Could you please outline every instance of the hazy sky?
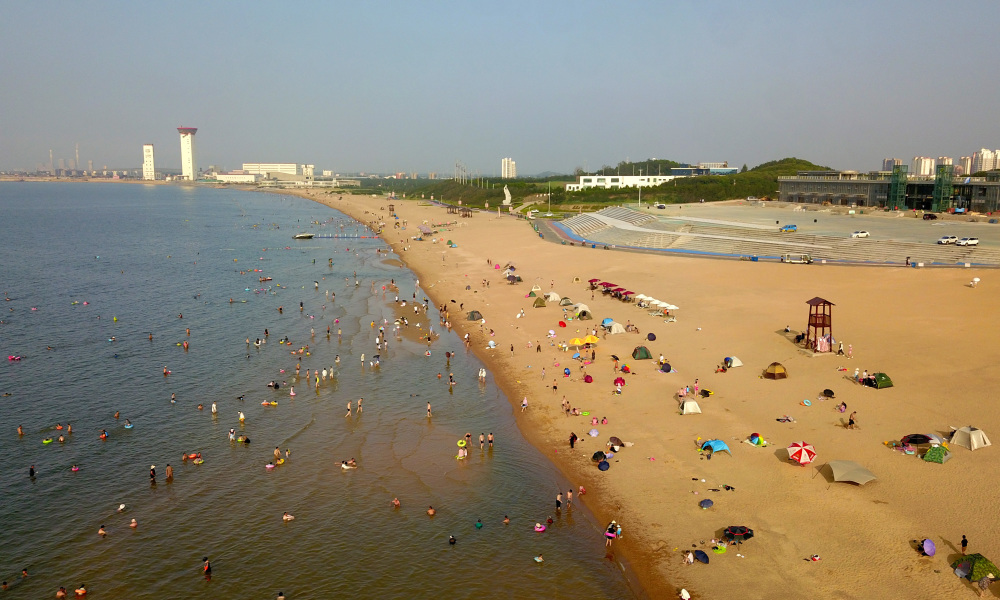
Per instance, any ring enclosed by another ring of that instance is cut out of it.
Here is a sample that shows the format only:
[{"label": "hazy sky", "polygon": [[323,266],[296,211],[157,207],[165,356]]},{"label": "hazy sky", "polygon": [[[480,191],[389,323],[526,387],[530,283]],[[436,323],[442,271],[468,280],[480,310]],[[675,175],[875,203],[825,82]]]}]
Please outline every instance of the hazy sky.
[{"label": "hazy sky", "polygon": [[878,169],[883,157],[963,156],[983,147],[1000,148],[1000,52],[997,45],[1000,4],[997,0],[933,2],[828,1],[478,2],[332,2],[22,2],[3,0],[0,11],[0,169],[31,168],[48,160],[48,150],[69,159],[78,141],[82,164],[140,167],[142,143],[155,143],[157,166],[179,167],[178,126],[198,127],[198,164],[239,168],[241,162],[305,162],[336,171],[434,171],[450,176],[457,159],[485,175],[499,174],[501,157],[514,157],[521,175],[653,158],[754,164],[793,155],[837,168]]}]

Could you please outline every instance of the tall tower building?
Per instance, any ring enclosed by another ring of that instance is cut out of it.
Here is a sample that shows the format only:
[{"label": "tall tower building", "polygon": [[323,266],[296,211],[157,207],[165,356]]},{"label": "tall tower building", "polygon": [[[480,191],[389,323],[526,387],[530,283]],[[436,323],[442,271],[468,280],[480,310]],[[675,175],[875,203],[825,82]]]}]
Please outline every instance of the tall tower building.
[{"label": "tall tower building", "polygon": [[516,162],[511,158],[507,157],[502,159],[501,164],[501,177],[504,179],[513,179],[517,177],[516,166]]},{"label": "tall tower building", "polygon": [[193,128],[179,127],[177,130],[180,135],[181,153],[182,179],[190,181],[196,181],[198,176],[196,155],[195,136],[198,128]]},{"label": "tall tower building", "polygon": [[984,148],[974,153],[972,157],[970,174],[979,172],[992,170],[997,168],[996,163],[997,152]]},{"label": "tall tower building", "polygon": [[934,159],[927,157],[914,157],[910,173],[914,175],[923,176],[928,176],[933,175],[934,169]]},{"label": "tall tower building", "polygon": [[952,157],[938,157],[936,163],[937,166],[948,165],[953,165],[954,163]]},{"label": "tall tower building", "polygon": [[963,173],[968,175],[972,173],[971,169],[972,165],[972,158],[968,156],[964,156],[959,159],[958,167],[962,169]]},{"label": "tall tower building", "polygon": [[154,149],[153,144],[143,144],[143,156],[142,179],[150,181],[155,180]]},{"label": "tall tower building", "polygon": [[895,166],[901,166],[902,164],[901,159],[893,158],[887,158],[883,160],[882,167],[882,171],[887,171],[891,172]]}]

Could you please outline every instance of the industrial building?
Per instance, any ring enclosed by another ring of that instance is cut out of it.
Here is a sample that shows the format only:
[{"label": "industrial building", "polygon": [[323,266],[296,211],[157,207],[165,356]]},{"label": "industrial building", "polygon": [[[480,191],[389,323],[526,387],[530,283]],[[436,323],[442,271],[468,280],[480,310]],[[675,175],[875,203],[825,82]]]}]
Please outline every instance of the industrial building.
[{"label": "industrial building", "polygon": [[198,175],[195,140],[196,128],[179,127],[177,129],[180,136],[182,172],[182,179],[189,181],[197,181]]},{"label": "industrial building", "polygon": [[1000,206],[1000,172],[994,172],[985,177],[955,177],[953,165],[938,165],[935,175],[909,175],[907,165],[897,165],[891,172],[881,171],[862,173],[851,171],[800,172],[794,176],[778,177],[780,201],[812,204],[869,207],[884,207],[901,210],[912,209],[934,211],[947,211],[953,209],[987,212],[997,211]]}]

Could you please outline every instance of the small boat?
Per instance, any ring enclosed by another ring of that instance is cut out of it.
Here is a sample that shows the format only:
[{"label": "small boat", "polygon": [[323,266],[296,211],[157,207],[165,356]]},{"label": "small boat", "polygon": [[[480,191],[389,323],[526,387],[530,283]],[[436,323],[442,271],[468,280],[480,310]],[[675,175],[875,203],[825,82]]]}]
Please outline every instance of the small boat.
[{"label": "small boat", "polygon": [[293,239],[311,239],[313,238],[315,234],[311,233],[300,233],[293,236]]}]

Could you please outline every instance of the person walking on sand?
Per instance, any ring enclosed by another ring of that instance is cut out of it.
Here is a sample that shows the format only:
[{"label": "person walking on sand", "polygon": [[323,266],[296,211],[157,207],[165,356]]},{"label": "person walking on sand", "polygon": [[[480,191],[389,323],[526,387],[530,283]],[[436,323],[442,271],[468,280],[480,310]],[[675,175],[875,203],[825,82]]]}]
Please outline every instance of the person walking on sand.
[{"label": "person walking on sand", "polygon": [[577,435],[573,432],[571,432],[571,434],[569,438],[569,441],[571,449],[575,448],[575,442],[579,439]]},{"label": "person walking on sand", "polygon": [[524,397],[521,404],[521,412],[524,412],[528,405],[528,401],[527,397]]},{"label": "person walking on sand", "polygon": [[856,411],[853,411],[849,416],[848,420],[847,429],[852,429],[852,430],[856,428]]},{"label": "person walking on sand", "polygon": [[991,573],[987,573],[986,575],[977,581],[977,592],[979,597],[984,597],[990,586],[993,582],[995,580],[995,576]]},{"label": "person walking on sand", "polygon": [[853,358],[853,345],[849,343],[848,347],[847,356],[848,360]]},{"label": "person walking on sand", "polygon": [[512,358],[514,355],[514,347],[512,343],[510,346],[510,354]]},{"label": "person walking on sand", "polygon": [[961,544],[960,542],[961,550],[963,555],[966,555],[967,552],[968,542],[966,535],[963,534],[962,537]]}]

